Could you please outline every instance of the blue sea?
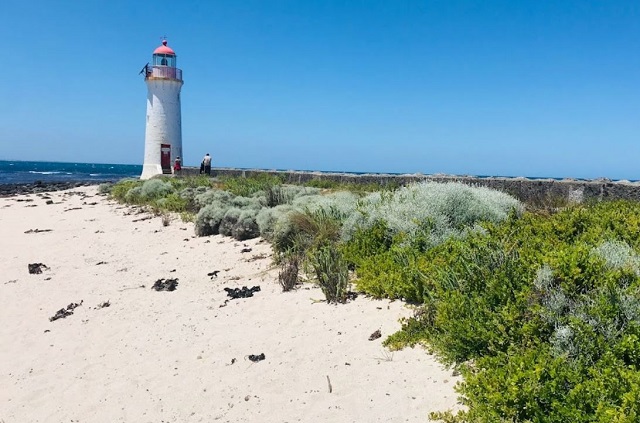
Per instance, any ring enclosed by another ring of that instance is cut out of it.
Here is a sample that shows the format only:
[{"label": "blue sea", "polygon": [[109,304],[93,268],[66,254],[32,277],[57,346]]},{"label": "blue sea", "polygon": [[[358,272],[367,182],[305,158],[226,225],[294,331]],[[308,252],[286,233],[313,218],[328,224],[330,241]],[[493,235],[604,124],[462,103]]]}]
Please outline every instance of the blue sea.
[{"label": "blue sea", "polygon": [[[126,178],[139,178],[142,171],[142,165],[108,164],[83,163],[46,162],[24,161],[14,161],[0,160],[0,184],[15,184],[32,183],[39,181],[44,183],[51,182],[94,182],[99,183],[118,180]],[[357,172],[319,171],[323,173],[344,173],[357,175],[365,173],[371,174],[376,172]],[[530,179],[551,179],[560,180],[564,178],[556,177],[526,177]],[[500,177],[498,176],[468,175],[480,178]],[[400,175],[400,173],[385,173],[383,174]],[[576,178],[578,180],[586,180],[588,179]]]},{"label": "blue sea", "polygon": [[104,164],[79,163],[45,162],[19,161],[8,161],[0,160],[0,184],[15,184],[32,183],[39,181],[44,183],[55,182],[93,182],[100,183],[110,181],[117,181],[124,178],[139,178],[142,171],[142,165]]}]

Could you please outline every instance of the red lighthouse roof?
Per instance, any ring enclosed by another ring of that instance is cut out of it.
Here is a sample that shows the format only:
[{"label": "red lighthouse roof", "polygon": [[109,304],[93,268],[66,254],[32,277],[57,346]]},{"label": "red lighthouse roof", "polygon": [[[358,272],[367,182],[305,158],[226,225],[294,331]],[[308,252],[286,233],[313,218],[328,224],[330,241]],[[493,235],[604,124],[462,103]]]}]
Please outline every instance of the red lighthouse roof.
[{"label": "red lighthouse roof", "polygon": [[175,55],[175,54],[174,50],[167,46],[167,40],[163,40],[162,42],[162,46],[160,46],[154,50],[153,54],[158,54]]}]

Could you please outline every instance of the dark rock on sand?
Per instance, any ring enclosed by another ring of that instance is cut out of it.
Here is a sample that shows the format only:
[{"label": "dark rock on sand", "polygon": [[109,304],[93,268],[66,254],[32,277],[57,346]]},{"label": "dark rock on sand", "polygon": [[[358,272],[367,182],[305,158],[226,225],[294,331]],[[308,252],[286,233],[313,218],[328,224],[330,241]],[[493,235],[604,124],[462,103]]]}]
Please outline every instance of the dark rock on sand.
[{"label": "dark rock on sand", "polygon": [[25,234],[34,233],[50,232],[53,230],[51,229],[31,229],[24,232]]},{"label": "dark rock on sand", "polygon": [[109,307],[111,305],[109,300],[106,301],[100,304],[95,308],[99,309]]},{"label": "dark rock on sand", "polygon": [[223,288],[227,293],[227,295],[233,299],[242,298],[247,298],[252,297],[254,292],[260,292],[260,286],[254,286],[251,288],[247,288],[245,285],[241,288]]},{"label": "dark rock on sand", "polygon": [[157,291],[175,291],[177,287],[178,283],[178,279],[176,278],[174,279],[160,279],[156,281],[152,287],[152,289],[156,290]]},{"label": "dark rock on sand", "polygon": [[73,314],[73,310],[78,307],[82,305],[83,301],[82,299],[80,303],[73,303],[69,304],[66,308],[63,308],[59,310],[51,317],[48,319],[52,322],[59,319],[64,318],[68,316]]},{"label": "dark rock on sand", "polygon": [[265,355],[266,354],[262,353],[258,355],[248,355],[247,357],[250,361],[254,362],[258,362],[263,360],[265,359]]},{"label": "dark rock on sand", "polygon": [[41,274],[43,269],[45,270],[49,269],[49,267],[42,263],[30,263],[32,264],[28,264],[28,270],[30,274]]}]

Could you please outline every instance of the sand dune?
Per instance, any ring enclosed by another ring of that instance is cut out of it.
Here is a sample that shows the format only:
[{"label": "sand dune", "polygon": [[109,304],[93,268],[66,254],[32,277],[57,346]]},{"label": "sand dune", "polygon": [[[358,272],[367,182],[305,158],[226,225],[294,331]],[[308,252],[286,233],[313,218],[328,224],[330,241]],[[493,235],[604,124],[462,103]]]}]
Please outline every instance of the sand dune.
[{"label": "sand dune", "polygon": [[[420,348],[391,353],[382,348],[382,339],[400,328],[398,318],[412,314],[401,302],[375,301],[361,296],[344,306],[315,302],[323,297],[321,291],[309,284],[294,292],[282,293],[277,281],[277,270],[271,267],[271,246],[259,239],[242,242],[219,236],[194,238],[193,225],[174,220],[165,228],[160,219],[99,197],[96,186],[72,190],[0,199],[0,253],[3,259],[0,283],[0,422],[426,422],[428,412],[458,407],[454,386],[458,379]],[[223,287],[261,286],[253,297],[229,300]],[[158,279],[179,279],[176,291],[155,291],[150,288]],[[49,321],[57,312],[73,303],[80,304],[67,317]],[[28,274],[29,263],[46,264],[41,274]],[[369,335],[379,328],[383,337],[369,342]],[[253,362],[247,356],[264,354],[264,360]],[[217,278],[207,275],[218,270]]]}]

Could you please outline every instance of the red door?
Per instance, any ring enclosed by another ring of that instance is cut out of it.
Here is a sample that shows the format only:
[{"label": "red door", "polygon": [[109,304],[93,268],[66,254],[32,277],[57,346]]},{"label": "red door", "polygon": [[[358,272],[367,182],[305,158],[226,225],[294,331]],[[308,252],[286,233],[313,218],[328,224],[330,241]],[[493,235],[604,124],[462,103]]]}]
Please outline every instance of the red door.
[{"label": "red door", "polygon": [[161,165],[163,172],[163,173],[167,173],[170,174],[171,172],[171,145],[169,144],[161,144]]}]

